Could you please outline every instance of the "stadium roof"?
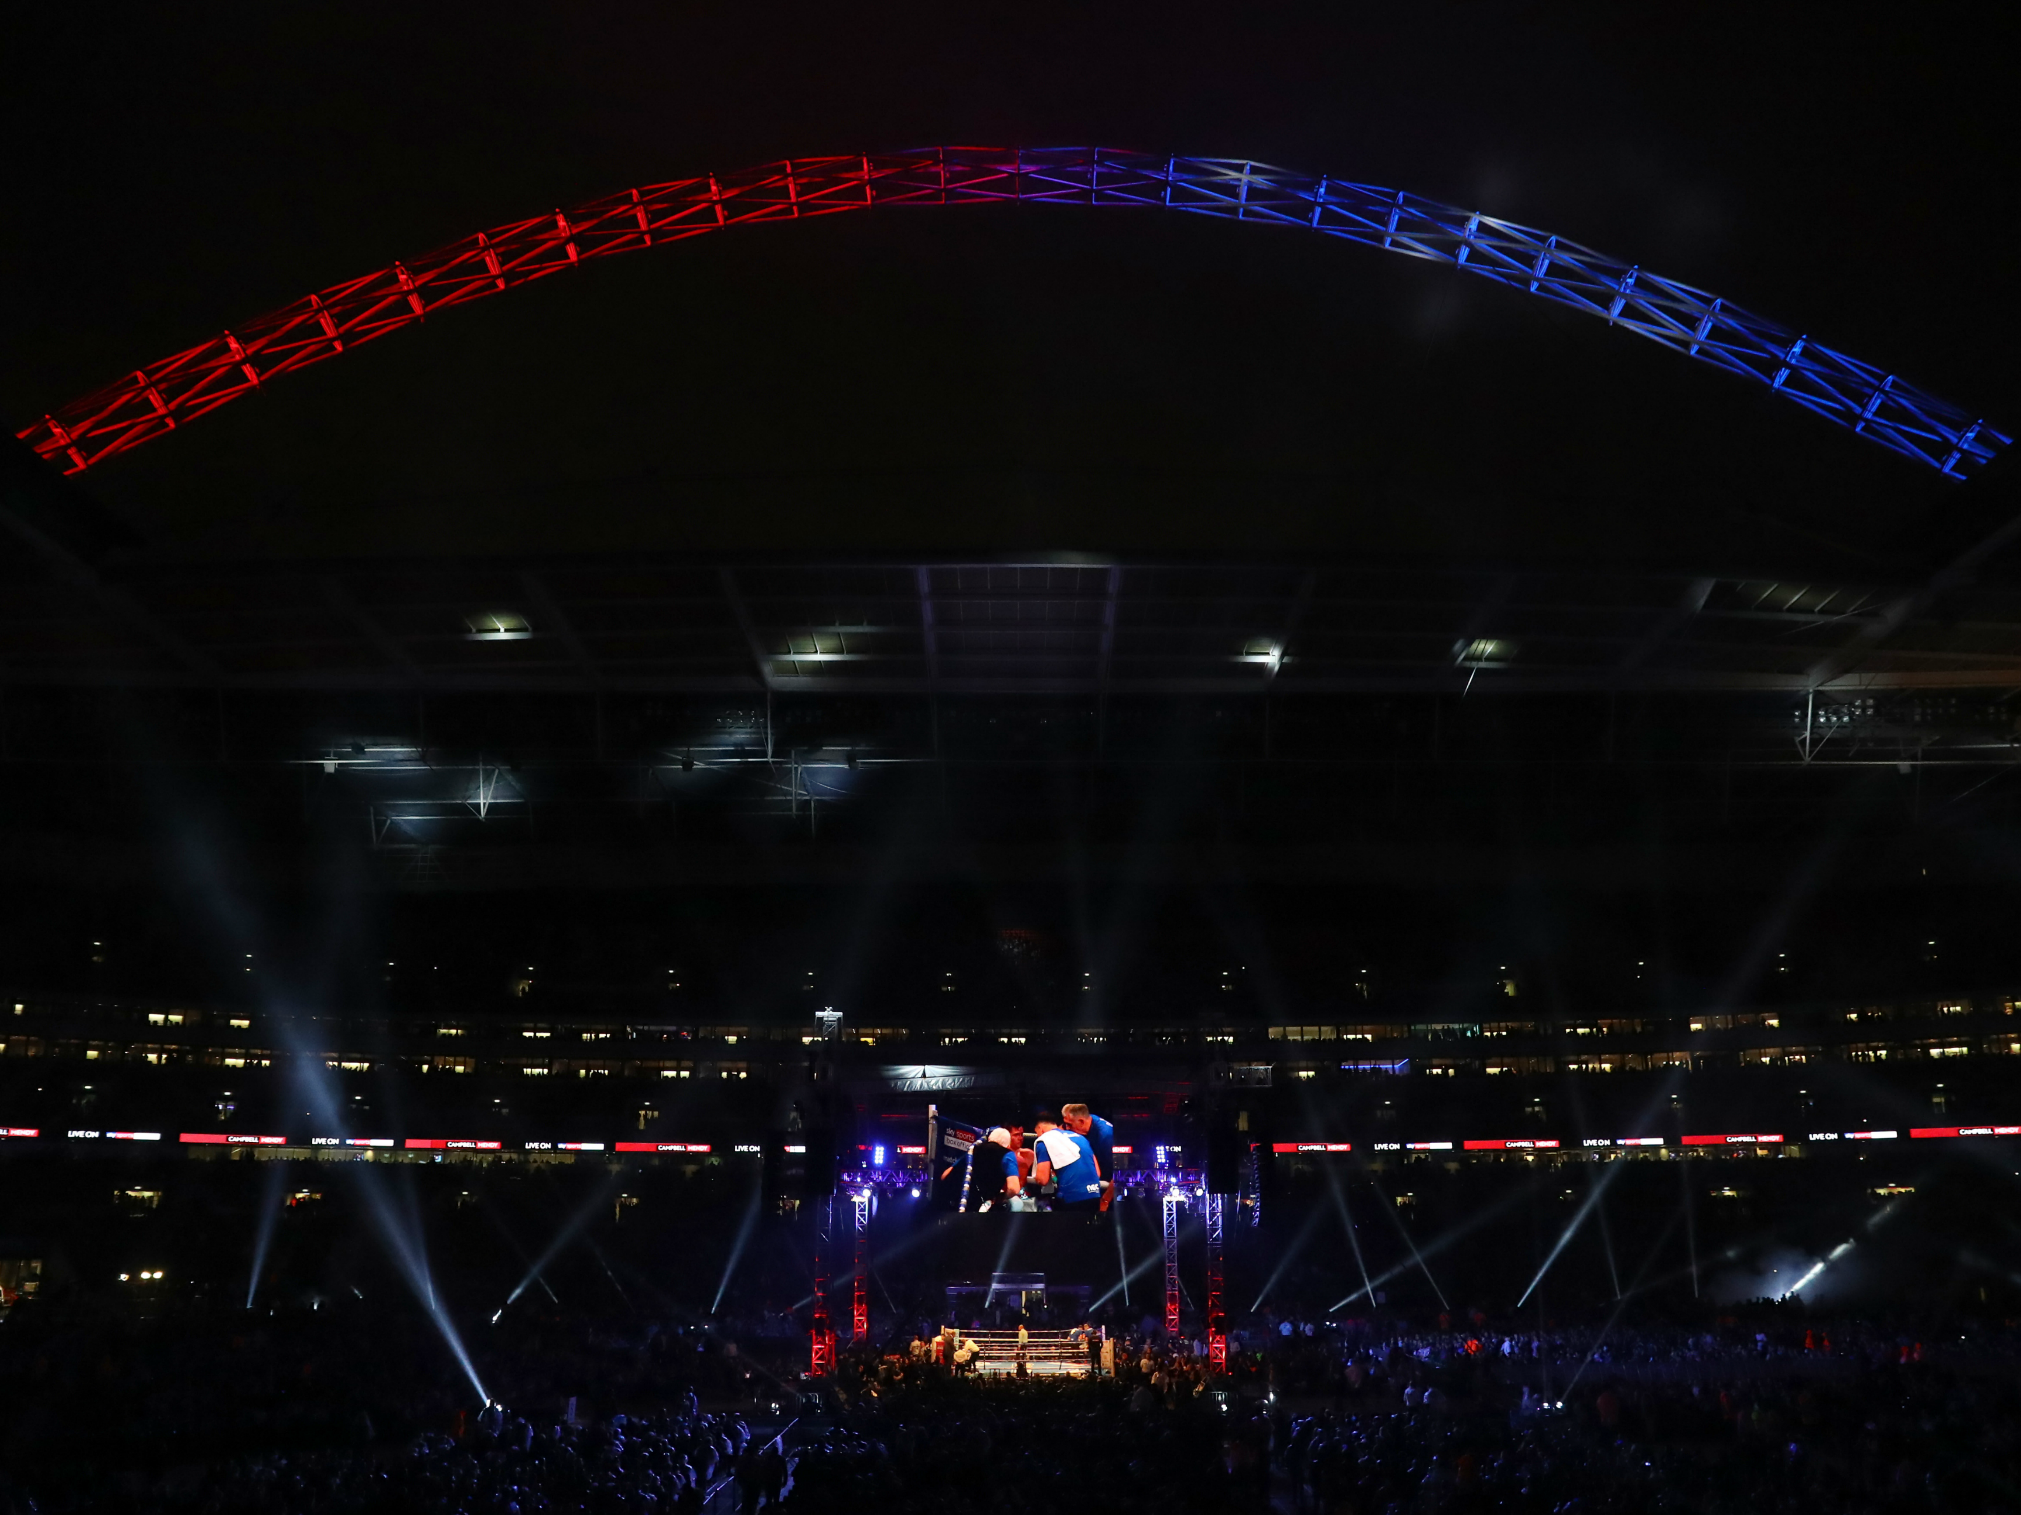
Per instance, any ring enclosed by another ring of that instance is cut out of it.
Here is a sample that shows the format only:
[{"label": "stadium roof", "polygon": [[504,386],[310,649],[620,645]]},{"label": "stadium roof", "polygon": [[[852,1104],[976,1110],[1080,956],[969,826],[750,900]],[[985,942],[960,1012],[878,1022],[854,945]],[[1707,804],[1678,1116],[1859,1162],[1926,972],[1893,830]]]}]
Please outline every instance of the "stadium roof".
[{"label": "stadium roof", "polygon": [[595,689],[705,693],[1224,695],[1411,690],[1861,690],[2021,685],[2021,586],[1992,582],[1685,574],[1678,571],[1470,567],[1371,561],[1203,561],[1147,556],[1050,555],[999,561],[928,556],[870,561],[676,556],[207,562],[145,556],[103,568],[16,518],[41,551],[7,558],[0,662],[13,682],[175,684],[252,688]]}]

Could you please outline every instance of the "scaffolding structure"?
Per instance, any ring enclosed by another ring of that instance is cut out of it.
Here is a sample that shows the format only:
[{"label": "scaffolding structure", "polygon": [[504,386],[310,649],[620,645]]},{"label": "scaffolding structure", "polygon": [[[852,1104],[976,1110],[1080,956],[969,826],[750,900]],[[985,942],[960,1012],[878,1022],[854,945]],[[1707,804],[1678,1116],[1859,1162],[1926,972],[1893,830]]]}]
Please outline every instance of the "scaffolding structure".
[{"label": "scaffolding structure", "polygon": [[1224,1298],[1224,1231],[1225,1195],[1210,1191],[1204,1198],[1206,1245],[1206,1295],[1205,1308],[1209,1350],[1209,1371],[1215,1374],[1225,1374],[1227,1370],[1227,1340]]},{"label": "scaffolding structure", "polygon": [[860,1344],[869,1340],[870,1331],[868,1294],[868,1228],[874,1190],[866,1186],[854,1191],[851,1196],[854,1222],[854,1268],[852,1310],[852,1328],[854,1341]]},{"label": "scaffolding structure", "polygon": [[1169,1186],[1163,1191],[1161,1203],[1165,1277],[1165,1326],[1169,1335],[1176,1335],[1180,1330],[1181,1297],[1178,1256],[1178,1208],[1187,1201],[1184,1191]]},{"label": "scaffolding structure", "polygon": [[810,1335],[810,1376],[818,1378],[829,1376],[835,1367],[836,1335],[832,1327],[826,1296],[831,1246],[834,1199],[831,1194],[815,1201],[813,1205],[816,1229],[814,1255],[813,1311]]},{"label": "scaffolding structure", "polygon": [[[1227,1344],[1225,1298],[1225,1220],[1228,1195],[1203,1190],[1200,1199],[1206,1242],[1206,1275],[1205,1316],[1210,1372],[1220,1374],[1227,1372]],[[1168,1183],[1161,1191],[1161,1212],[1165,1273],[1165,1327],[1169,1336],[1180,1333],[1183,1298],[1179,1267],[1179,1210],[1195,1198],[1183,1184]]]}]

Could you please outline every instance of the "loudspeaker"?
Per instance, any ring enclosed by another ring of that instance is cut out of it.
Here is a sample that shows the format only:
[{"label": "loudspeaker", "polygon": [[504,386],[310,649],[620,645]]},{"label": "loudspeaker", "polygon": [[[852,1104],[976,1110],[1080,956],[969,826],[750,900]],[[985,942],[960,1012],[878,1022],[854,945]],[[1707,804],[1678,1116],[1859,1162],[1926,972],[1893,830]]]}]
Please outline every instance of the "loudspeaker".
[{"label": "loudspeaker", "polygon": [[817,1200],[832,1196],[837,1188],[838,1168],[836,1134],[832,1128],[812,1128],[802,1133],[806,1150],[803,1161],[802,1198]]},{"label": "loudspeaker", "polygon": [[1242,1163],[1247,1154],[1247,1138],[1230,1123],[1216,1122],[1208,1131],[1206,1171],[1206,1185],[1209,1193],[1234,1194],[1242,1188]]}]

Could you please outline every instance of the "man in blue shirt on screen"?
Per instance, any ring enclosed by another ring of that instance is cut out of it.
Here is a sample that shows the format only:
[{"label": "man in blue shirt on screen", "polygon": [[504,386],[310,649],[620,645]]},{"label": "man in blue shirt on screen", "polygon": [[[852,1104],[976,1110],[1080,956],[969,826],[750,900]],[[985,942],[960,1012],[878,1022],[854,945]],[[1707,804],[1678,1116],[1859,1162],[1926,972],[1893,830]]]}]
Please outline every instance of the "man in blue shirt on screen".
[{"label": "man in blue shirt on screen", "polygon": [[1086,1137],[1063,1128],[1047,1116],[1035,1121],[1036,1138],[1034,1152],[1033,1182],[1042,1185],[1049,1181],[1057,1184],[1055,1207],[1066,1212],[1091,1215],[1099,1211],[1104,1186],[1092,1145]]},{"label": "man in blue shirt on screen", "polygon": [[1063,1106],[1061,1123],[1069,1130],[1086,1138],[1094,1153],[1103,1183],[1103,1208],[1106,1209],[1113,1192],[1114,1171],[1114,1126],[1107,1119],[1091,1113],[1087,1104],[1075,1103]]}]

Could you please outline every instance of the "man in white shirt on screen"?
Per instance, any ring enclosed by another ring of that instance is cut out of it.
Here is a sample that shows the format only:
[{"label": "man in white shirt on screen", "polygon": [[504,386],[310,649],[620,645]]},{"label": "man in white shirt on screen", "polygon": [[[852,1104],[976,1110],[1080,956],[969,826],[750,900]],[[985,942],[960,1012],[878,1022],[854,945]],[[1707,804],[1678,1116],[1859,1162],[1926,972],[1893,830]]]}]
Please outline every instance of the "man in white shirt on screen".
[{"label": "man in white shirt on screen", "polygon": [[1035,1124],[1033,1182],[1042,1185],[1051,1180],[1056,1186],[1056,1208],[1071,1213],[1090,1215],[1098,1212],[1102,1195],[1102,1179],[1089,1139],[1058,1125],[1053,1119],[1041,1117]]}]

